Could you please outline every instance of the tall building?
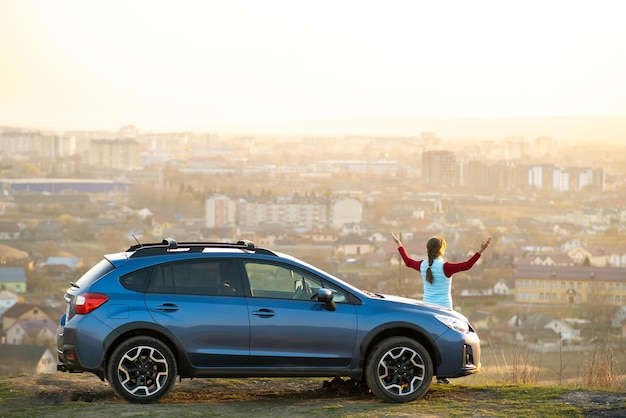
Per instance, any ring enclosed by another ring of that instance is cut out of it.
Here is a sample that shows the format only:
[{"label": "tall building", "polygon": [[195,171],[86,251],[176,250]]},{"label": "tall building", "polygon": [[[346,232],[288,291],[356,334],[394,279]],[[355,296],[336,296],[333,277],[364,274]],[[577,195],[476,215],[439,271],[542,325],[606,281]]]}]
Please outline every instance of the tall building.
[{"label": "tall building", "polygon": [[12,157],[27,157],[30,159],[40,159],[55,160],[60,157],[66,157],[72,155],[76,152],[75,138],[71,137],[66,137],[57,133],[43,133],[37,130],[8,129],[4,130],[0,130],[0,141],[3,145],[0,149],[0,155],[8,155]]},{"label": "tall building", "polygon": [[555,168],[555,166],[550,164],[542,164],[528,167],[528,179],[527,184],[533,188],[541,190],[548,190],[552,189],[553,185],[552,180]]},{"label": "tall building", "polygon": [[570,167],[560,168],[550,164],[529,166],[527,170],[527,185],[537,189],[546,190],[551,190],[561,192],[577,192],[582,191],[587,188],[592,188],[598,191],[604,191],[604,173],[603,169],[597,169],[578,167]]},{"label": "tall building", "polygon": [[208,228],[217,228],[235,224],[236,220],[236,202],[226,196],[220,196],[222,195],[212,197],[206,200],[205,205],[205,226]]},{"label": "tall building", "polygon": [[552,185],[551,189],[557,191],[563,191],[563,192],[571,190],[572,183],[570,173],[566,170],[556,168],[552,170]]},{"label": "tall building", "polygon": [[422,180],[425,185],[459,186],[460,181],[459,176],[460,170],[453,151],[424,151],[422,159]]},{"label": "tall building", "polygon": [[581,191],[587,188],[591,188],[597,191],[604,191],[604,170],[600,168],[592,169],[594,168],[573,168],[571,169],[573,180],[573,186],[575,191]]},{"label": "tall building", "polygon": [[141,167],[140,156],[140,150],[139,143],[134,139],[91,139],[89,146],[89,162],[90,166],[98,168],[105,168],[123,170],[135,169]]},{"label": "tall building", "polygon": [[460,164],[460,184],[464,189],[490,193],[494,193],[500,191],[506,191],[523,189],[527,183],[526,172],[526,166],[515,162],[497,163],[488,163],[478,160],[471,160]]}]

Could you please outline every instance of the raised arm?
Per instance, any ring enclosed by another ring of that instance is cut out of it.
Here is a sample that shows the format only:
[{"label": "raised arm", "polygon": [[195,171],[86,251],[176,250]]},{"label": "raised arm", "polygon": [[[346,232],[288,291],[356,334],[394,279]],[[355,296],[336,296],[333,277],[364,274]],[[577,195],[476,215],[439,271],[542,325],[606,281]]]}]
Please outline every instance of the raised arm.
[{"label": "raised arm", "polygon": [[490,237],[489,236],[486,240],[482,241],[480,248],[478,252],[478,253],[482,254],[485,249],[491,244],[492,238]]},{"label": "raised arm", "polygon": [[410,257],[403,246],[399,238],[392,232],[392,238],[395,242],[397,244],[399,253],[406,266],[415,269],[419,271],[422,260],[415,260]]},{"label": "raised arm", "polygon": [[490,244],[493,238],[489,237],[481,243],[479,250],[471,257],[467,260],[462,262],[452,263],[454,262],[445,262],[443,267],[445,276],[450,278],[453,274],[471,269],[481,256],[484,251]]},{"label": "raised arm", "polygon": [[401,241],[392,231],[391,236],[392,234],[392,239],[394,240],[398,247],[401,247],[402,245]]}]

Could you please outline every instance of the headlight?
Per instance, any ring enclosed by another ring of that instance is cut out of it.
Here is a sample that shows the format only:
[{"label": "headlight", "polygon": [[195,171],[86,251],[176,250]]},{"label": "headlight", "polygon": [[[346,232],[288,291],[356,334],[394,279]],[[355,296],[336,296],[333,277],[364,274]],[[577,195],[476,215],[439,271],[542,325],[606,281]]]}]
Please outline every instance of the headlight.
[{"label": "headlight", "polygon": [[465,333],[469,332],[469,324],[466,322],[457,318],[445,315],[435,315],[435,318],[448,327],[461,333]]}]

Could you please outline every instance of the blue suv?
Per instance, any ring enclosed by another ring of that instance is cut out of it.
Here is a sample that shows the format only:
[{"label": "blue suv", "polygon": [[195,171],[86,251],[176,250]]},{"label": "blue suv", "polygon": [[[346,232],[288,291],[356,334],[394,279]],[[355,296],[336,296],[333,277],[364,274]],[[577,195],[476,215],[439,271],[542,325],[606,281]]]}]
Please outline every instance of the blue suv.
[{"label": "blue suv", "polygon": [[285,254],[258,247],[248,241],[233,243],[178,242],[166,238],[160,243],[138,244],[121,253],[107,255],[67,290],[64,297],[67,306],[57,331],[59,372],[90,372],[109,382],[116,394],[130,402],[147,403],[160,399],[173,387],[176,378],[243,377],[347,377],[367,384],[374,395],[387,402],[407,402],[420,398],[428,389],[435,375],[439,379],[467,376],[480,370],[480,345],[478,336],[466,318],[459,313],[410,299],[373,293],[359,289],[307,263]]}]

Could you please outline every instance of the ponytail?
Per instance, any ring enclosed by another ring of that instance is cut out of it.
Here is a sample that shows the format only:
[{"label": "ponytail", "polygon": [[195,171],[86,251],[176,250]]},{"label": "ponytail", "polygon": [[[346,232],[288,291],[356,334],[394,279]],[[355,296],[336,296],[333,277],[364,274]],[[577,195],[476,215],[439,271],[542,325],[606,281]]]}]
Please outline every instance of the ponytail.
[{"label": "ponytail", "polygon": [[442,236],[434,236],[428,240],[427,245],[428,267],[426,271],[426,279],[430,285],[433,283],[434,279],[431,269],[434,259],[443,256],[446,247],[446,243]]},{"label": "ponytail", "polygon": [[434,279],[431,269],[432,264],[434,259],[432,258],[430,254],[428,255],[429,261],[429,266],[426,271],[426,280],[431,284],[433,283]]}]

